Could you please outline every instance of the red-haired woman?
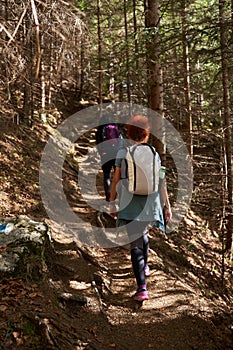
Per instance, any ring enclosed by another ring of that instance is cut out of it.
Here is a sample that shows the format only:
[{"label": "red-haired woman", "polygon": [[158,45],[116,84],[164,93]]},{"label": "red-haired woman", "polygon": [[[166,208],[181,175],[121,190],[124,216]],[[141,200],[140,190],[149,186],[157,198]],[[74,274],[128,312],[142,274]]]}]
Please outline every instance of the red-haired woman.
[{"label": "red-haired woman", "polygon": [[[126,149],[123,149],[118,152],[115,164],[116,167],[112,183],[110,198],[110,213],[116,219],[116,211],[115,200],[119,195],[119,210],[117,214],[117,227],[125,226],[131,243],[131,257],[132,265],[137,284],[137,290],[133,297],[134,300],[141,301],[148,299],[148,294],[146,284],[146,278],[149,274],[149,268],[147,264],[149,245],[149,240],[147,234],[147,227],[149,223],[153,223],[164,232],[164,221],[162,208],[165,207],[165,221],[168,222],[171,218],[171,212],[169,200],[166,188],[166,185],[162,185],[160,193],[156,192],[148,195],[138,195],[130,193],[125,186],[120,183],[122,162],[126,154]],[[149,128],[149,122],[147,116],[135,115],[129,119],[127,126],[127,134],[132,143],[147,143],[150,135]],[[159,164],[160,167],[160,159]]]}]

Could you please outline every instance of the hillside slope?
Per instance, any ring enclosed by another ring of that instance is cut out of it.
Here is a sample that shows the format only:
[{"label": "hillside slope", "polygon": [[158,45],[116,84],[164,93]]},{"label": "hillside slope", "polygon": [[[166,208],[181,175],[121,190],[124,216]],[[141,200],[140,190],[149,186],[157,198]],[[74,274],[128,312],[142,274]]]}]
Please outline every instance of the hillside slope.
[{"label": "hillside slope", "polygon": [[[109,248],[89,248],[81,245],[48,218],[41,202],[39,186],[39,169],[41,154],[48,138],[48,128],[38,125],[31,129],[10,125],[1,128],[0,146],[1,158],[1,217],[13,217],[22,214],[44,220],[51,226],[55,252],[51,262],[45,270],[43,280],[37,281],[20,278],[6,278],[1,282],[0,331],[1,348],[6,349],[100,349],[130,349],[135,350],[148,349],[163,350],[178,349],[229,350],[233,348],[232,333],[232,285],[230,265],[225,264],[225,280],[222,284],[222,267],[221,244],[215,232],[206,227],[206,222],[190,209],[189,213],[178,229],[165,239],[156,231],[150,230],[150,253],[149,262],[152,273],[148,280],[149,300],[140,305],[132,301],[131,296],[135,290],[135,284],[131,266],[128,246]],[[112,225],[111,219],[88,206],[80,195],[77,173],[78,163],[82,162],[90,145],[88,138],[84,138],[77,143],[71,161],[64,163],[63,181],[64,191],[70,205],[76,214],[80,215],[88,224],[99,226]],[[96,180],[100,195],[102,191],[101,171]]]}]

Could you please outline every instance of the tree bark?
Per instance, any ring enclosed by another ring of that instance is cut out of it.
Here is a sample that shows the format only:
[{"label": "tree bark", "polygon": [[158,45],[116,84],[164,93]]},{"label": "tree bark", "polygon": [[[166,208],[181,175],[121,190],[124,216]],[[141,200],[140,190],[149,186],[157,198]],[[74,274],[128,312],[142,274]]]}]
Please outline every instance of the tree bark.
[{"label": "tree bark", "polygon": [[80,77],[79,89],[78,98],[81,99],[82,99],[84,84],[84,76],[85,72],[84,67],[85,67],[84,63],[85,55],[85,46],[84,39],[82,36],[80,39],[81,43],[80,52],[80,62],[79,79]]},{"label": "tree bark", "polygon": [[[161,61],[160,55],[161,55],[160,49],[159,34],[160,19],[159,2],[158,0],[144,0],[145,12],[145,22],[147,37],[147,63],[148,71],[149,89],[148,104],[151,109],[155,111],[161,116],[163,120],[164,116],[163,93],[163,79]],[[163,121],[153,117],[152,124],[152,129],[157,131],[159,137],[153,141],[160,156],[163,164],[165,161],[165,137]]]},{"label": "tree bark", "polygon": [[102,99],[103,91],[103,81],[102,62],[102,37],[101,28],[100,15],[101,17],[100,8],[100,0],[97,0],[97,14],[98,30],[97,28],[98,34],[98,88],[99,104],[102,104],[103,97]]},{"label": "tree bark", "polygon": [[226,219],[226,250],[230,250],[232,248],[233,218],[233,189],[232,156],[232,128],[231,121],[230,98],[229,86],[228,67],[228,56],[227,33],[228,25],[225,16],[226,0],[219,0],[219,12],[220,34],[221,59],[222,71],[222,78],[223,100],[223,110],[224,118],[223,122],[224,128],[224,137],[226,160],[226,188],[227,192]]},{"label": "tree bark", "polygon": [[130,75],[129,58],[129,53],[128,36],[128,30],[127,13],[127,2],[128,1],[124,0],[124,20],[125,34],[126,52],[126,71],[127,93],[127,100],[130,104],[131,100],[131,94],[130,79]]},{"label": "tree bark", "polygon": [[24,23],[26,37],[24,38],[25,42],[24,54],[26,58],[29,63],[26,68],[25,70],[24,79],[23,100],[23,104],[21,120],[24,124],[30,125],[32,124],[33,116],[33,84],[34,80],[33,73],[33,40],[30,40],[27,38],[28,28],[30,28],[29,22],[30,20],[29,16],[26,16],[26,19]]},{"label": "tree bark", "polygon": [[137,23],[137,17],[136,4],[136,0],[133,0],[133,13],[134,31],[134,37],[135,63],[135,73],[134,77],[135,77],[134,81],[134,85],[135,95],[137,96],[137,100],[139,104],[142,102],[140,87],[141,85],[139,71],[139,45],[137,37],[138,28]]},{"label": "tree bark", "polygon": [[193,157],[193,151],[192,130],[192,120],[191,103],[190,82],[190,76],[189,55],[189,50],[187,40],[187,32],[186,27],[187,29],[186,8],[186,0],[183,0],[182,3],[181,21],[182,23],[182,37],[183,57],[184,79],[184,84],[185,106],[185,116],[186,124],[187,136],[187,140],[186,140],[189,152],[191,157]]}]

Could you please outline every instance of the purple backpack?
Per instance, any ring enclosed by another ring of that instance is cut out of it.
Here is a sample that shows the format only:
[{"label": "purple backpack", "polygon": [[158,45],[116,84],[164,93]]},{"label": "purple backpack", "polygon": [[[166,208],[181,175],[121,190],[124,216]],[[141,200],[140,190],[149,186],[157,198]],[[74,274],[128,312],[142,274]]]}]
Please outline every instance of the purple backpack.
[{"label": "purple backpack", "polygon": [[119,140],[120,135],[119,131],[118,126],[113,124],[108,124],[110,125],[106,125],[103,129],[103,140],[106,141],[109,146],[115,147],[119,147],[120,143],[120,138]]}]

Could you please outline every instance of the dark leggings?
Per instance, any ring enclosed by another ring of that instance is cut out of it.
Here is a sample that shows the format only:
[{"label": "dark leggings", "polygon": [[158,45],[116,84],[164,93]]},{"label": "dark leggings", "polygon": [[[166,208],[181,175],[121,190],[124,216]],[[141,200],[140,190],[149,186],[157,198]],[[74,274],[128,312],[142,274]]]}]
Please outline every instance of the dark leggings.
[{"label": "dark leggings", "polygon": [[110,159],[112,160],[108,161],[102,165],[103,174],[104,180],[103,178],[104,189],[105,193],[106,201],[109,201],[110,194],[111,188],[111,170],[114,169],[115,169],[115,159]]},{"label": "dark leggings", "polygon": [[[149,246],[149,240],[146,229],[148,223],[146,222],[133,221],[129,223],[128,222],[127,226],[127,232],[130,240],[134,239],[131,243],[131,260],[134,273],[137,283],[138,287],[146,284],[146,281],[144,272],[144,268],[147,263]],[[135,239],[132,238],[135,237]]]}]

